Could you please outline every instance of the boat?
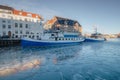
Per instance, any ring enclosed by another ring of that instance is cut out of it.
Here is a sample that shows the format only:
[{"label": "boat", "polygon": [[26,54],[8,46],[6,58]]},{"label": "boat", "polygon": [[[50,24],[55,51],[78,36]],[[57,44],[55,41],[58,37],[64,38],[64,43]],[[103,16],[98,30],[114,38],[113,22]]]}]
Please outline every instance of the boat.
[{"label": "boat", "polygon": [[106,37],[105,39],[102,34],[93,34],[89,37],[86,37],[85,40],[85,42],[101,42],[106,41]]},{"label": "boat", "polygon": [[84,41],[86,39],[79,33],[70,33],[66,32],[68,33],[64,32],[53,32],[51,33],[44,33],[41,37],[40,39],[26,38],[22,38],[21,41],[21,46],[51,46],[62,45],[77,44],[78,44]]},{"label": "boat", "polygon": [[91,34],[91,36],[85,38],[85,42],[102,42],[107,40],[102,34],[97,32],[97,28],[95,28],[95,33]]}]

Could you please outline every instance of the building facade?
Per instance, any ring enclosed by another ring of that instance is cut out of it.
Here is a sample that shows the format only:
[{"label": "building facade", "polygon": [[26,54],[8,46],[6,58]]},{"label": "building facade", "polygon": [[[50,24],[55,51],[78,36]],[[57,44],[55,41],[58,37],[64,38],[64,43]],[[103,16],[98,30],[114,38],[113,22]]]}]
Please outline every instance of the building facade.
[{"label": "building facade", "polygon": [[7,6],[0,5],[0,37],[4,37],[7,36],[11,38],[14,38],[19,39],[24,37],[35,38],[40,38],[40,34],[41,35],[43,31],[42,26],[43,26],[42,24],[42,20],[43,20],[41,16],[40,15],[29,12],[28,12],[21,10],[17,10],[11,7]]},{"label": "building facade", "polygon": [[55,17],[50,20],[49,20],[45,23],[44,28],[46,30],[55,31],[53,30],[58,30],[66,32],[77,32],[82,33],[82,26],[77,22],[79,21],[69,19],[56,16]]}]

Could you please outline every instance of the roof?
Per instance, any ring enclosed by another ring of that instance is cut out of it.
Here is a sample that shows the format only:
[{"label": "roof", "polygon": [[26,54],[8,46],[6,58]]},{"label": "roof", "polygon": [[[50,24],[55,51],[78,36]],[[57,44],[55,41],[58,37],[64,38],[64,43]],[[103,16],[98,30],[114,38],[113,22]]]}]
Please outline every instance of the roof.
[{"label": "roof", "polygon": [[68,21],[66,22],[68,25],[72,25],[73,27],[73,24],[78,23],[79,26],[81,26],[77,20],[74,20],[66,18],[55,16],[59,23],[65,24],[64,20],[65,21]]},{"label": "roof", "polygon": [[0,5],[0,9],[12,10],[15,8],[13,8],[8,6],[2,5]]},{"label": "roof", "polygon": [[24,11],[22,10],[17,10],[11,7],[3,5],[0,5],[0,9],[11,10],[12,11],[14,15],[19,15],[29,17],[36,18],[38,18],[42,20],[44,19],[38,14],[33,13]]},{"label": "roof", "polygon": [[77,22],[78,21],[70,19],[57,16],[54,16],[58,19],[70,20]]},{"label": "roof", "polygon": [[67,25],[65,24],[72,25],[72,26],[76,23],[78,23],[79,26],[81,26],[78,22],[78,21],[66,18],[55,16],[50,20],[49,20],[44,24],[49,25],[53,25],[56,21],[60,24]]},{"label": "roof", "polygon": [[16,15],[27,16],[35,18],[39,18],[42,19],[42,17],[38,14],[27,12],[26,12],[22,10],[21,11],[19,10],[15,10],[14,8],[13,13],[14,14]]}]

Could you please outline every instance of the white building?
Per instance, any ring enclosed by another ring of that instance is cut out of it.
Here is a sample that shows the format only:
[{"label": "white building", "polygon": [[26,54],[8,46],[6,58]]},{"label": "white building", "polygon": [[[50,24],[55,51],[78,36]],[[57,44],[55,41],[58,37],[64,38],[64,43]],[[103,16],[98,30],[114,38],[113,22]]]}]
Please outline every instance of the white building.
[{"label": "white building", "polygon": [[43,29],[42,20],[43,20],[41,16],[37,14],[32,13],[23,11],[24,10],[17,10],[11,7],[0,5],[0,37],[10,36],[8,37],[12,38],[16,38],[19,39],[25,37],[36,38],[40,38],[41,33],[42,35],[43,30],[42,27]]}]

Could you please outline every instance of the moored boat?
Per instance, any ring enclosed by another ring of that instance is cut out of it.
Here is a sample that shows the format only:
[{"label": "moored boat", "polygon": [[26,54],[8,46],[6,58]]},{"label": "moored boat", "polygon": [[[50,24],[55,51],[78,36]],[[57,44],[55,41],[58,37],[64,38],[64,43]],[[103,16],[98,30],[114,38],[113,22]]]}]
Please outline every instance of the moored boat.
[{"label": "moored boat", "polygon": [[106,41],[106,39],[102,34],[97,32],[97,28],[95,28],[95,33],[91,34],[91,36],[85,38],[85,42],[101,42]]},{"label": "moored boat", "polygon": [[46,33],[42,35],[40,39],[36,39],[26,38],[21,39],[21,45],[24,46],[51,46],[62,45],[77,44],[78,44],[84,41],[85,40],[83,36],[82,36],[78,33],[67,33],[59,32],[56,32],[52,33]]},{"label": "moored boat", "polygon": [[89,37],[85,38],[85,42],[102,42],[107,40],[104,38],[87,38]]}]

